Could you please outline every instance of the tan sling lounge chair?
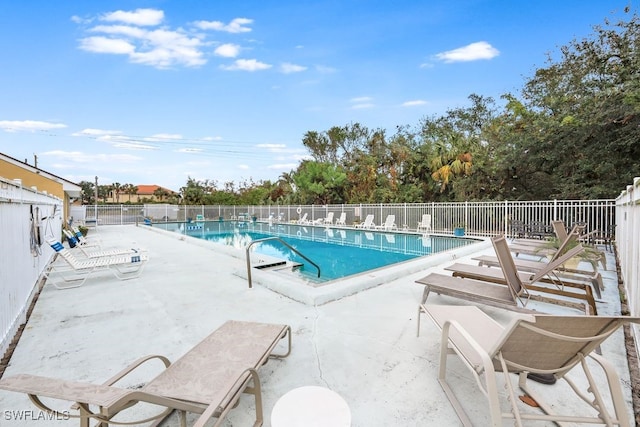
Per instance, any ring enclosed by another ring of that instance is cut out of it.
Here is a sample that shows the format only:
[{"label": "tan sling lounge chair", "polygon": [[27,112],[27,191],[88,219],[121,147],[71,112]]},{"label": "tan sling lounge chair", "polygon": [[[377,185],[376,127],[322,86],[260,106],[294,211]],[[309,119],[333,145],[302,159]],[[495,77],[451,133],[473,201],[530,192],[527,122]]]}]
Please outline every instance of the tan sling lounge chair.
[{"label": "tan sling lounge chair", "polygon": [[[503,426],[502,419],[510,419],[517,427],[530,420],[607,425],[630,426],[630,421],[618,374],[612,364],[594,351],[623,324],[629,322],[640,323],[640,318],[621,316],[568,316],[537,314],[533,315],[518,314],[508,325],[503,326],[474,306],[449,306],[427,305],[424,310],[442,332],[438,380],[464,426],[473,425],[465,412],[462,404],[447,381],[447,354],[456,354],[473,375],[482,392],[487,398],[491,427]],[[573,390],[584,405],[575,413],[555,413],[552,407],[561,412],[566,407],[560,402],[545,403],[543,397],[528,386],[527,377],[530,373],[552,375],[558,380],[565,380],[569,386],[562,400],[570,398],[569,390]],[[608,388],[608,393],[603,393],[602,385],[595,382],[587,359],[594,361],[605,371],[604,381]],[[525,393],[524,400],[532,399],[541,409],[533,409],[519,401],[509,372],[518,374],[518,387]],[[502,387],[498,386],[498,373],[502,373],[507,402],[501,402]],[[588,385],[582,390],[576,376],[583,376]],[[610,396],[611,402],[605,402],[606,396]],[[502,411],[508,405],[508,411]]]},{"label": "tan sling lounge chair", "polygon": [[517,275],[510,274],[510,280],[506,281],[506,286],[494,282],[457,277],[436,273],[432,273],[415,281],[419,284],[424,285],[422,300],[418,308],[417,323],[417,336],[420,332],[421,314],[424,310],[424,305],[431,291],[432,292],[454,298],[462,299],[477,304],[483,304],[517,312],[534,313],[534,310],[527,308],[528,302],[532,300],[577,309],[588,315],[592,311],[588,300],[577,293],[575,298],[584,302],[571,301],[565,298],[553,298],[543,295],[531,294],[521,281]]},{"label": "tan sling lounge chair", "polygon": [[[452,276],[492,282],[505,285],[512,282],[512,287],[522,287],[532,292],[529,299],[545,301],[544,295],[549,294],[567,298],[566,305],[572,307],[582,307],[585,301],[587,305],[588,314],[597,315],[597,310],[591,286],[585,282],[567,280],[558,282],[548,275],[556,268],[582,251],[580,245],[573,248],[557,259],[548,263],[545,268],[541,269],[534,274],[522,272],[518,272],[506,241],[505,237],[494,237],[492,242],[500,263],[500,268],[487,267],[458,263],[445,268],[445,270],[452,271]],[[562,304],[564,299],[553,299],[555,303]],[[583,304],[578,304],[575,300],[581,300]]]},{"label": "tan sling lounge chair", "polygon": [[[217,418],[215,426],[220,425],[229,411],[237,404],[242,393],[253,393],[255,400],[256,420],[254,426],[261,426],[263,422],[261,386],[257,370],[271,358],[283,358],[289,355],[291,348],[291,334],[289,326],[250,322],[228,321],[176,361],[172,363],[163,356],[153,355],[141,358],[102,384],[94,384],[23,374],[0,379],[0,389],[28,394],[32,402],[40,409],[54,415],[63,413],[44,404],[40,398],[47,397],[75,403],[72,408],[80,412],[70,416],[80,419],[80,427],[88,427],[91,421],[97,421],[100,427],[126,422],[137,425],[153,421],[153,426],[157,426],[174,410],[180,411],[181,426],[186,427],[186,412],[202,414],[193,426],[202,427],[212,418]],[[117,387],[115,383],[144,363],[158,358],[167,368],[140,388],[132,389]],[[159,406],[161,412],[144,420],[130,420],[136,415],[134,410],[125,418],[126,409],[143,402]],[[273,353],[280,341],[288,337],[288,347],[286,353],[280,354]]]},{"label": "tan sling lounge chair", "polygon": [[[520,238],[516,238],[511,241],[511,244],[516,245],[527,245],[537,247],[544,247],[548,244],[548,240],[544,239]],[[567,238],[570,233],[567,233],[563,220],[555,220],[551,222],[555,235],[559,242],[563,242]],[[571,233],[578,231],[574,228]]]},{"label": "tan sling lounge chair", "polygon": [[[47,243],[57,252],[58,256],[63,259],[65,263],[53,263],[49,269],[45,271],[44,275],[53,285],[59,289],[67,289],[82,286],[90,275],[97,272],[104,271],[108,271],[112,273],[120,280],[125,280],[138,277],[142,271],[144,266],[148,260],[148,254],[134,252],[125,254],[78,259],[74,255],[70,250],[66,248],[58,241],[51,239],[47,239]],[[62,278],[62,282],[58,280]]]},{"label": "tan sling lounge chair", "polygon": [[[602,277],[599,271],[567,268],[566,265],[560,265],[548,274],[560,281],[567,279],[574,279],[578,280],[587,279],[591,281],[596,292],[597,298],[601,297],[601,291],[604,287]],[[521,259],[514,259],[515,266],[520,271],[535,273],[547,267],[548,261],[541,261]],[[573,231],[565,241],[554,253],[548,262],[553,261],[564,254],[570,247],[576,243],[578,235]],[[478,261],[479,265],[490,266],[500,266],[497,256],[483,255],[471,259]]]}]

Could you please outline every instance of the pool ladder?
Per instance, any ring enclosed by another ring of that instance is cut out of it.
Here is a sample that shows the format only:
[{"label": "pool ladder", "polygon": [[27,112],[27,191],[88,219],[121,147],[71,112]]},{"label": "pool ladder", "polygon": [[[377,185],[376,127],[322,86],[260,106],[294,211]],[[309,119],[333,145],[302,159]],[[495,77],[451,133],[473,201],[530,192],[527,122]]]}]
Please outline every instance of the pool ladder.
[{"label": "pool ladder", "polygon": [[317,269],[318,273],[317,277],[320,277],[321,273],[319,266],[282,239],[278,237],[269,237],[265,238],[252,241],[246,248],[247,272],[249,288],[252,288],[251,264],[250,259],[250,248],[255,244],[261,243],[265,241],[273,240],[277,240],[311,264]]}]

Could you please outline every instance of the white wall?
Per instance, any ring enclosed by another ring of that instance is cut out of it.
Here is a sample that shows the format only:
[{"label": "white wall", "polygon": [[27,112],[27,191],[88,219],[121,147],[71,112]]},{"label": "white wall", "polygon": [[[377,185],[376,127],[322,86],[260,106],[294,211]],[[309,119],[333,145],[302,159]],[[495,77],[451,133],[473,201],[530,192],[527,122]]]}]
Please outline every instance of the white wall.
[{"label": "white wall", "polygon": [[[8,180],[0,177],[0,356],[4,355],[19,326],[26,321],[26,312],[36,291],[40,277],[54,253],[44,240],[47,235],[60,239],[62,220],[62,200],[30,188],[23,188],[20,182]],[[34,238],[36,228],[40,230],[42,245],[38,245]],[[38,221],[32,221],[32,211],[34,218],[40,218],[38,228]]]}]

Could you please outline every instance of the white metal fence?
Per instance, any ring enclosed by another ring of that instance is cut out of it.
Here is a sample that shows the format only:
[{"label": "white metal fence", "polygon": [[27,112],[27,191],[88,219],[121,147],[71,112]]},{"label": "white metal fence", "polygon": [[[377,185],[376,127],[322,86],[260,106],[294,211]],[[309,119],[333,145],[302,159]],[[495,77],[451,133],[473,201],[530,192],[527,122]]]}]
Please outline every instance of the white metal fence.
[{"label": "white metal fence", "polygon": [[[637,177],[632,184],[625,189],[616,200],[616,221],[618,225],[616,244],[620,265],[620,274],[624,282],[627,293],[628,303],[631,315],[636,316],[640,316],[640,177]],[[636,334],[636,343],[638,343],[638,334]]]},{"label": "white metal fence", "polygon": [[432,216],[432,233],[451,233],[455,226],[464,225],[467,235],[490,236],[502,234],[511,235],[511,226],[515,221],[525,224],[538,223],[549,224],[554,220],[563,220],[568,228],[578,222],[586,224],[586,231],[599,230],[601,234],[614,237],[615,231],[615,200],[550,200],[546,201],[525,201],[394,204],[289,205],[230,206],[214,205],[195,206],[160,204],[136,205],[105,205],[72,207],[71,213],[74,219],[85,218],[98,224],[127,224],[139,222],[146,218],[156,222],[166,222],[194,220],[201,217],[207,220],[234,219],[241,217],[254,217],[259,220],[280,219],[285,222],[297,220],[306,214],[308,220],[324,219],[332,211],[336,220],[343,211],[346,215],[346,224],[350,225],[364,220],[367,215],[372,214],[377,225],[383,223],[388,215],[395,215],[395,223],[400,230],[415,231],[424,213]]},{"label": "white metal fence", "polygon": [[19,180],[11,181],[0,178],[0,234],[2,241],[0,248],[0,355],[3,355],[20,325],[26,321],[26,312],[34,295],[39,278],[53,255],[53,251],[43,239],[49,234],[59,239],[61,232],[62,200],[58,198],[27,188],[23,188]]}]

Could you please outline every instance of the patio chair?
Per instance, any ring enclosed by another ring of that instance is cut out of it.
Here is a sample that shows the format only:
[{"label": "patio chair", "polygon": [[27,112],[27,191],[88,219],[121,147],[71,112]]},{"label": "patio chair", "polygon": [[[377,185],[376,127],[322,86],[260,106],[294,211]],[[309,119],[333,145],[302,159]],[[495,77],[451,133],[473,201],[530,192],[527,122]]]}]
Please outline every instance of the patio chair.
[{"label": "patio chair", "polygon": [[334,214],[333,212],[329,212],[326,217],[323,221],[323,224],[333,224],[333,220]]},{"label": "patio chair", "polygon": [[346,212],[342,212],[338,218],[335,223],[336,226],[346,226]]},{"label": "patio chair", "polygon": [[384,223],[374,228],[378,229],[385,230],[387,231],[397,229],[397,227],[395,223],[395,215],[387,215],[387,216]]},{"label": "patio chair", "polygon": [[420,222],[418,222],[417,229],[418,232],[430,233],[431,231],[431,215],[429,214],[423,214]]},{"label": "patio chair", "polygon": [[[551,222],[551,223],[555,236],[560,243],[566,240],[570,233],[567,233],[563,220],[555,220]],[[546,240],[525,238],[516,238],[511,241],[512,244],[517,245],[527,245],[544,248],[548,243]],[[578,231],[575,229],[570,232],[572,233]]]},{"label": "patio chair", "polygon": [[[537,312],[527,307],[530,300],[566,307],[579,310],[586,314],[590,314],[591,310],[590,303],[595,307],[595,303],[577,293],[572,297],[586,302],[580,303],[567,298],[571,293],[563,291],[563,298],[556,298],[540,295],[533,295],[516,274],[509,275],[510,280],[505,280],[506,286],[489,281],[450,276],[438,273],[432,273],[416,281],[416,283],[423,285],[424,289],[422,299],[418,308],[417,323],[417,336],[420,332],[421,314],[430,292],[434,292],[438,294],[460,299],[476,304],[483,304],[511,311],[530,313]],[[547,289],[545,293],[555,293]]]},{"label": "patio chair", "polygon": [[367,215],[364,222],[356,225],[355,228],[370,229],[375,228],[374,218],[374,214],[370,214],[368,215]]},{"label": "patio chair", "polygon": [[[531,292],[529,299],[545,302],[548,298],[544,295],[555,295],[562,298],[549,301],[563,306],[567,297],[566,306],[584,310],[586,302],[586,314],[598,315],[591,284],[578,281],[555,281],[552,276],[548,276],[553,270],[578,254],[582,249],[580,245],[573,248],[557,259],[547,264],[545,268],[539,270],[533,274],[529,273],[518,272],[504,236],[492,238],[492,242],[500,263],[500,267],[496,268],[457,263],[444,269],[452,272],[452,276],[485,281],[503,285],[509,284],[513,288],[517,289],[521,286]],[[565,288],[570,288],[576,291],[570,291]],[[581,303],[574,301],[579,299]]]},{"label": "patio chair", "polygon": [[[621,316],[572,316],[539,314],[533,315],[518,315],[504,327],[475,306],[448,306],[426,305],[424,311],[442,332],[438,380],[463,425],[468,426],[472,424],[463,407],[464,401],[472,398],[467,394],[465,399],[459,400],[447,380],[447,354],[456,354],[473,375],[480,390],[486,396],[492,426],[503,426],[502,419],[513,420],[515,425],[522,426],[524,420],[583,423],[630,426],[630,421],[618,374],[612,364],[594,351],[624,323],[640,323],[640,318]],[[572,397],[568,390],[573,390],[584,404],[576,413],[557,413],[552,410],[552,406],[559,410],[568,406],[558,401],[546,403],[541,395],[527,385],[527,376],[531,374],[552,375],[558,380],[565,380],[569,386],[562,397],[563,402]],[[588,359],[593,361],[603,369],[605,388],[594,380]],[[509,411],[503,411],[500,396],[503,392],[498,386],[499,382],[504,382],[504,391],[507,396]],[[525,396],[516,396],[516,391],[509,373],[518,374],[518,387],[525,392]],[[533,402],[543,413],[523,404],[519,400]],[[574,381],[583,375],[586,386],[581,386],[582,381]],[[608,394],[612,402],[604,402]],[[503,381],[499,380],[499,373],[503,374]],[[456,369],[456,376],[460,376],[460,371]],[[609,393],[603,392],[606,387]]]},{"label": "patio chair", "polygon": [[[102,271],[108,271],[115,275],[119,280],[125,280],[138,277],[142,271],[144,266],[149,259],[147,253],[135,253],[101,257],[81,259],[76,258],[70,250],[66,248],[58,241],[48,238],[47,242],[65,262],[67,264],[62,264],[54,263],[44,272],[44,276],[58,289],[67,289],[82,286],[91,274]],[[61,278],[68,285],[63,285],[57,278]]]},{"label": "patio chair", "polygon": [[298,219],[297,223],[300,224],[308,224],[311,222],[307,220],[308,213],[304,213],[303,216]]},{"label": "patio chair", "polygon": [[94,243],[90,243],[85,240],[85,244],[78,240],[78,236],[67,229],[63,229],[63,233],[66,237],[70,247],[75,248],[82,252],[85,257],[90,258],[94,258],[127,254],[136,254],[142,251],[140,249],[132,248],[125,248],[123,247],[119,248],[101,249],[101,245]]},{"label": "patio chair", "polygon": [[[174,409],[180,412],[180,426],[186,427],[186,412],[201,414],[193,426],[202,427],[212,418],[217,418],[215,425],[220,425],[228,413],[237,405],[241,395],[247,393],[254,395],[256,416],[255,427],[263,424],[261,385],[257,371],[271,358],[283,358],[289,356],[291,349],[291,332],[289,326],[250,322],[228,321],[173,363],[162,355],[152,355],[141,358],[102,384],[95,384],[24,374],[0,379],[0,389],[27,394],[35,406],[53,416],[63,414],[68,418],[70,412],[53,409],[42,402],[41,396],[75,403],[71,408],[75,410],[70,416],[79,419],[81,427],[89,426],[90,422],[97,421],[99,426],[116,425],[120,422],[137,425],[155,420],[153,426],[158,426]],[[114,384],[146,362],[158,358],[166,369],[139,389],[119,387]],[[127,409],[139,403],[149,403],[163,409],[160,413],[142,420],[129,421],[136,415],[134,410],[124,419]],[[274,353],[280,341],[288,338],[288,350],[283,354]]]},{"label": "patio chair", "polygon": [[[586,279],[592,282],[597,298],[601,298],[601,290],[604,289],[604,285],[601,273],[597,269],[591,270],[587,270],[576,268],[571,268],[563,264],[558,266],[552,271],[547,274],[553,277],[560,281],[567,279],[572,280],[579,280]],[[547,267],[548,263],[553,261],[566,252],[567,248],[574,244],[577,239],[577,233],[571,233],[565,241],[553,254],[548,261],[541,261],[521,259],[514,259],[514,263],[518,271],[535,273]],[[479,262],[479,265],[490,266],[500,266],[497,256],[483,255],[471,259]]]}]

